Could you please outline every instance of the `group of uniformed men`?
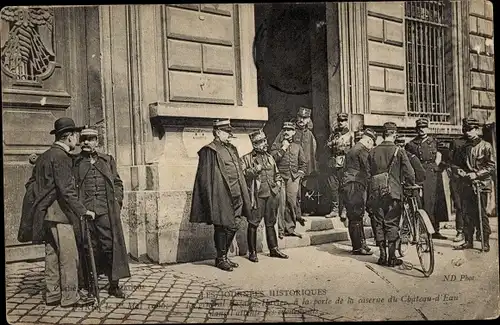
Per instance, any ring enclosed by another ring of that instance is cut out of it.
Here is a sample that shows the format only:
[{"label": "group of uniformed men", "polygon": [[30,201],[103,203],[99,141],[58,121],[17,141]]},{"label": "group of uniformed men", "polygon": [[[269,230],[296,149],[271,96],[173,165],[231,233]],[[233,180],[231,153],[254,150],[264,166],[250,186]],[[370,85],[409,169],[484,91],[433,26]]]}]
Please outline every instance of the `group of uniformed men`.
[{"label": "group of uniformed men", "polygon": [[[479,137],[479,122],[473,118],[463,119],[463,142],[460,146],[454,142],[450,161],[439,163],[437,141],[429,135],[429,120],[420,118],[416,123],[417,136],[406,144],[404,138],[398,135],[396,123],[388,122],[383,125],[382,142],[376,146],[377,134],[370,128],[354,133],[349,130],[347,113],[340,113],[337,117],[338,124],[328,139],[326,147],[330,150],[328,188],[331,199],[331,211],[326,218],[339,217],[348,219],[348,229],[352,244],[352,253],[358,255],[372,255],[371,249],[366,243],[363,225],[363,219],[366,210],[370,216],[376,242],[380,250],[379,264],[393,266],[402,264],[395,254],[402,211],[403,186],[419,184],[424,189],[419,202],[430,217],[435,230],[432,238],[447,239],[439,233],[439,219],[436,210],[436,186],[442,167],[451,170],[455,192],[459,193],[461,210],[457,212],[457,218],[463,218],[465,243],[455,248],[464,249],[472,248],[473,231],[478,222],[478,202],[474,201],[473,188],[479,188],[481,195],[482,220],[485,250],[489,252],[489,236],[491,232],[486,212],[486,197],[491,188],[491,175],[495,167],[491,145]],[[214,140],[199,151],[199,163],[194,187],[190,222],[214,224],[214,240],[217,253],[216,266],[224,271],[232,271],[238,264],[228,259],[227,255],[242,216],[248,220],[247,236],[249,260],[257,263],[257,229],[263,218],[270,257],[289,258],[279,250],[274,225],[278,222],[278,236],[303,236],[296,231],[296,222],[304,225],[306,221],[302,216],[300,202],[301,180],[317,170],[316,152],[317,144],[312,130],[311,109],[301,107],[294,121],[284,122],[282,129],[269,149],[266,134],[261,130],[249,134],[254,150],[240,158],[237,150],[230,140],[234,138],[229,120],[216,120],[213,127]],[[375,191],[377,179],[383,179],[384,172],[389,174],[387,192]]]},{"label": "group of uniformed men", "polygon": [[[110,155],[98,152],[98,131],[88,127],[77,127],[72,119],[64,117],[55,121],[54,129],[49,133],[55,135],[55,143],[35,160],[32,175],[26,184],[26,193],[23,200],[21,222],[18,234],[19,242],[45,243],[45,281],[46,285],[45,300],[47,305],[60,305],[64,307],[79,307],[92,305],[95,299],[90,288],[92,284],[91,265],[95,264],[97,270],[95,275],[102,274],[106,275],[109,281],[108,294],[123,299],[125,294],[119,286],[119,280],[130,276],[127,254],[120,217],[123,199],[123,185],[117,171],[114,158]],[[80,144],[81,152],[75,155],[71,153]],[[90,246],[95,254],[93,262],[89,257]],[[83,231],[88,224],[89,232]]]}]

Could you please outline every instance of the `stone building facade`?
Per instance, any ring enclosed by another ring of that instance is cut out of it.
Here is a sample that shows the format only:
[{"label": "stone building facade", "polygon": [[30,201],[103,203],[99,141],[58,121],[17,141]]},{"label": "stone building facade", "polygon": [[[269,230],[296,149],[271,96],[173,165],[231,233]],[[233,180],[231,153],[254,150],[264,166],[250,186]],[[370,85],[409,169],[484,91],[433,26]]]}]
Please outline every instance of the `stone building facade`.
[{"label": "stone building facade", "polygon": [[[410,10],[404,2],[317,3],[304,5],[252,4],[125,5],[90,7],[22,8],[8,7],[2,10],[1,20],[5,219],[7,261],[43,257],[43,247],[18,243],[16,237],[25,182],[32,170],[27,157],[45,151],[53,140],[48,133],[59,116],[72,116],[78,124],[96,125],[102,133],[102,149],[115,156],[126,189],[122,219],[129,252],[135,258],[146,257],[157,263],[173,263],[213,258],[211,227],[189,224],[188,219],[192,189],[198,161],[197,150],[212,140],[211,123],[216,118],[231,118],[237,138],[235,142],[241,155],[252,149],[247,133],[263,127],[272,141],[285,119],[293,117],[301,104],[312,107],[315,132],[320,149],[324,144],[339,112],[351,113],[351,127],[356,129],[366,126],[378,129],[388,120],[396,122],[408,136],[412,135],[415,120],[420,116],[432,118],[432,132],[445,141],[460,134],[460,118],[473,115],[484,122],[495,117],[492,4],[486,0],[439,2],[433,7],[422,4]],[[244,252],[245,233],[243,229],[236,239]],[[419,55],[408,50],[411,46],[418,47]]]}]

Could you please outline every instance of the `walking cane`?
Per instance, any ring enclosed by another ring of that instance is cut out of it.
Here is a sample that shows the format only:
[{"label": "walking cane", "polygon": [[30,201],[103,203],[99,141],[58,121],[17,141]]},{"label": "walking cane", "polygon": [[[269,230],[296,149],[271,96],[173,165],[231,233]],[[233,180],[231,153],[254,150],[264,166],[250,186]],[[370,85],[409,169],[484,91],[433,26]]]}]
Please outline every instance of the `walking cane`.
[{"label": "walking cane", "polygon": [[477,199],[478,210],[479,222],[480,229],[481,247],[481,252],[484,252],[484,238],[483,234],[482,215],[481,196],[480,183],[476,181],[477,182],[473,182],[473,186]]},{"label": "walking cane", "polygon": [[94,255],[92,243],[90,233],[90,229],[89,229],[87,216],[84,216],[84,224],[87,240],[89,254],[88,258],[90,259],[91,271],[91,279],[88,279],[93,282],[92,285],[92,293],[95,297],[97,301],[98,306],[100,305],[99,290],[98,284],[98,280]]}]

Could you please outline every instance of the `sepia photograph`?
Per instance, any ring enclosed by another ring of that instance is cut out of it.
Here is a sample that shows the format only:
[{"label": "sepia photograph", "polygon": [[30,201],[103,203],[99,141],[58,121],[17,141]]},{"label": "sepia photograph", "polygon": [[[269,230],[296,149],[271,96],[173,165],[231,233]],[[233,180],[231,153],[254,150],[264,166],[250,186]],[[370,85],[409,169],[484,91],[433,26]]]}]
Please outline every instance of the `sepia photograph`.
[{"label": "sepia photograph", "polygon": [[6,322],[26,325],[81,324],[250,323],[472,320],[496,319],[500,316],[493,0],[439,0],[435,1],[373,1],[343,2],[128,4],[116,5],[4,6],[0,9]]}]

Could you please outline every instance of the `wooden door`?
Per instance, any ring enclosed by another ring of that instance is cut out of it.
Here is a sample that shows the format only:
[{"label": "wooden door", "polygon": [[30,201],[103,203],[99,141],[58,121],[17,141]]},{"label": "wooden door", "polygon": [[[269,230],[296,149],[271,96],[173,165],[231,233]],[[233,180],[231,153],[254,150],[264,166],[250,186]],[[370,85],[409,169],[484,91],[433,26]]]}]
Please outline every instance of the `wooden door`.
[{"label": "wooden door", "polygon": [[77,124],[90,123],[90,107],[100,95],[99,77],[92,79],[88,72],[99,65],[99,50],[89,53],[89,49],[95,51],[95,44],[99,44],[99,34],[85,26],[98,24],[98,7],[61,8],[7,7],[1,11],[1,46],[3,141],[4,177],[4,217],[6,256],[6,261],[36,259],[44,256],[44,249],[42,245],[22,244],[17,241],[22,201],[25,192],[24,185],[32,172],[32,166],[28,161],[29,155],[40,154],[49,148],[54,139],[49,133],[56,119],[63,116],[72,117]]}]

